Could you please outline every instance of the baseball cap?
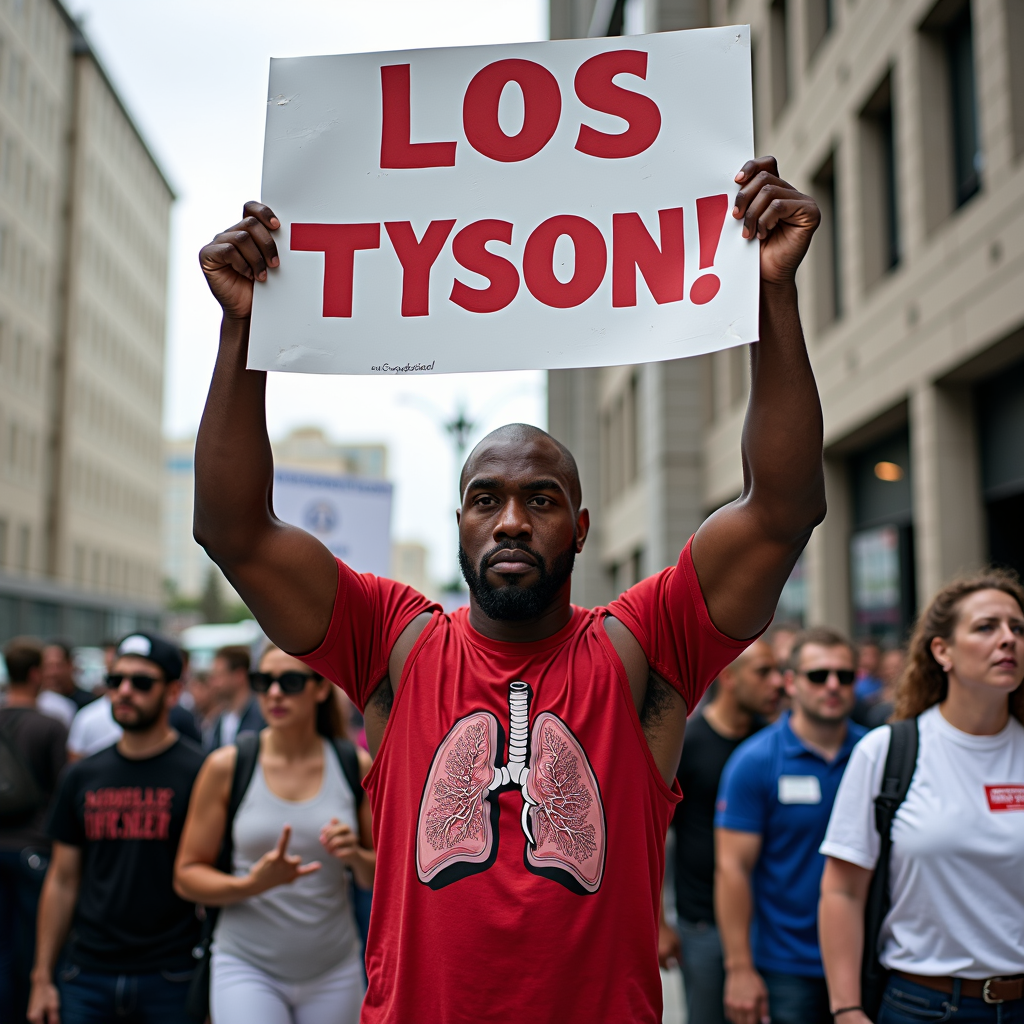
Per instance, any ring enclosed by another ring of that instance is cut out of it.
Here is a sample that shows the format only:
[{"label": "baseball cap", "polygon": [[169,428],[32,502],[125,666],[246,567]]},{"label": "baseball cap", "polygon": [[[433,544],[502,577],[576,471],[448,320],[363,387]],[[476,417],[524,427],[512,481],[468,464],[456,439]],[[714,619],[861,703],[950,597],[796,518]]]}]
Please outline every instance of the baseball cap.
[{"label": "baseball cap", "polygon": [[171,641],[154,633],[139,631],[130,634],[121,640],[117,648],[117,656],[136,656],[150,661],[161,668],[167,681],[172,682],[180,679],[183,669],[183,659],[179,647]]}]

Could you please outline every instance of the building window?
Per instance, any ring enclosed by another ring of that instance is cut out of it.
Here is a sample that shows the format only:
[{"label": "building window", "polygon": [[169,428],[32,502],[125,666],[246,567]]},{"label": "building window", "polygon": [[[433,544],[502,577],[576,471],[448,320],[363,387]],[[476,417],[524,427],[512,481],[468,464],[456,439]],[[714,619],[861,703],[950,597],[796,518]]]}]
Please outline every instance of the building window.
[{"label": "building window", "polygon": [[950,96],[955,202],[957,209],[978,192],[980,185],[981,162],[976,99],[972,25],[970,5],[966,3],[960,13],[946,29],[944,35]]},{"label": "building window", "polygon": [[821,212],[821,223],[815,239],[815,251],[816,301],[817,327],[820,332],[841,317],[842,311],[839,206],[836,184],[836,154],[832,152],[814,177],[812,190]]},{"label": "building window", "polygon": [[789,69],[787,0],[772,0],[769,11],[770,63],[772,115],[773,120],[777,120],[788,102],[790,89],[790,76]]},{"label": "building window", "polygon": [[1010,567],[1024,576],[1024,531],[1020,528],[1024,520],[1024,360],[980,384],[976,393],[983,492],[987,515],[989,558],[994,563]]},{"label": "building window", "polygon": [[639,466],[638,451],[638,408],[639,374],[634,370],[629,376],[626,386],[617,393],[602,417],[602,445],[604,458],[603,495],[605,502],[613,501],[637,478]]},{"label": "building window", "polygon": [[850,468],[853,502],[854,531],[850,543],[850,560],[853,614],[856,634],[862,637],[872,637],[886,644],[900,644],[913,622],[916,609],[915,571],[913,545],[912,492],[909,434],[905,428],[874,444],[851,459]]},{"label": "building window", "polygon": [[834,25],[834,0],[807,0],[806,13],[806,18],[808,53],[808,63],[812,60],[818,49]]},{"label": "building window", "polygon": [[982,159],[977,104],[971,11],[968,0],[939,0],[920,27],[920,81],[922,138],[924,145],[924,196],[928,231],[934,231],[953,212],[977,193],[981,186]]},{"label": "building window", "polygon": [[1006,41],[1010,76],[1010,91],[1014,156],[1019,157],[1024,153],[1024,0],[1005,0],[1007,37]]},{"label": "building window", "polygon": [[862,110],[859,118],[860,130],[865,284],[869,287],[898,265],[900,257],[899,215],[897,189],[897,170],[892,95],[892,72],[884,78]]},{"label": "building window", "polygon": [[19,538],[17,556],[17,564],[18,570],[22,573],[26,573],[29,571],[31,556],[31,529],[27,524],[23,524],[19,530]]}]

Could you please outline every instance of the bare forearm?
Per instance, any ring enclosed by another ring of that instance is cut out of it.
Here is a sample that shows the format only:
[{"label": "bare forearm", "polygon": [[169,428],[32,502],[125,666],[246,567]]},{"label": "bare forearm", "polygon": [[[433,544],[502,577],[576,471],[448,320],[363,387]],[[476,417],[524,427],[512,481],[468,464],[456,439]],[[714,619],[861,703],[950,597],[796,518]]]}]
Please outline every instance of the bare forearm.
[{"label": "bare forearm", "polygon": [[362,889],[371,889],[374,883],[375,873],[376,855],[375,851],[359,848],[349,864],[356,882]]},{"label": "bare forearm", "polygon": [[823,962],[833,1008],[859,1006],[861,999],[861,983],[860,979],[864,934],[863,919],[864,909],[863,902],[845,892],[822,892],[819,908],[819,938]]},{"label": "bare forearm", "polygon": [[234,876],[218,870],[210,865],[196,863],[178,869],[175,876],[175,890],[183,899],[207,906],[226,906],[241,902],[263,891],[256,886],[251,876]]},{"label": "bare forearm", "polygon": [[221,326],[220,344],[213,377],[196,444],[195,463],[196,489],[194,530],[197,539],[219,563],[230,562],[251,553],[255,535],[271,526],[270,498],[273,476],[273,459],[266,425],[265,404],[266,372],[246,370],[249,321],[225,317]]},{"label": "bare forearm", "polygon": [[60,878],[52,873],[46,876],[40,899],[38,911],[35,961],[32,974],[35,980],[45,982],[52,980],[56,960],[69,932],[78,894],[78,882]]},{"label": "bare forearm", "polygon": [[760,342],[751,347],[751,391],[742,442],[745,484],[752,505],[767,534],[782,542],[803,539],[824,515],[825,501],[822,462],[822,417],[819,397],[805,346],[799,316],[795,283],[775,284],[762,281],[760,315]]},{"label": "bare forearm", "polygon": [[749,875],[738,866],[728,864],[716,866],[714,898],[716,915],[723,951],[724,963],[727,971],[752,966],[753,961],[750,943],[750,928],[752,917],[752,895]]}]

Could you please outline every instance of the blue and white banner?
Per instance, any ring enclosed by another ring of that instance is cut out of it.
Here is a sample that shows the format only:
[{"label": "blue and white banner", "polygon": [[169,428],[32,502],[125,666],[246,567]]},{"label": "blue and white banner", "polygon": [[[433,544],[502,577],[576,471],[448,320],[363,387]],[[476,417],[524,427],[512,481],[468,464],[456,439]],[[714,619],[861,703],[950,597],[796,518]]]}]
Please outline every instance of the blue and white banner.
[{"label": "blue and white banner", "polygon": [[386,481],[327,475],[277,468],[274,480],[274,510],[279,519],[304,529],[319,539],[335,555],[357,572],[368,572],[383,576],[390,575],[391,545],[390,527],[393,485]]}]

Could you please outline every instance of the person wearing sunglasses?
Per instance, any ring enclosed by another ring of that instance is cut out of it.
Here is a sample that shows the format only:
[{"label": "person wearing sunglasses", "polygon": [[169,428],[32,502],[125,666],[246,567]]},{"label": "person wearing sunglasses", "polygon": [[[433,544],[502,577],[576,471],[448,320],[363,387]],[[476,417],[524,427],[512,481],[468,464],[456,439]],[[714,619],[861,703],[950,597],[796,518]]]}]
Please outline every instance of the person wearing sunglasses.
[{"label": "person wearing sunglasses", "polygon": [[726,765],[719,788],[716,815],[715,908],[726,968],[724,1015],[735,1024],[759,1024],[768,1018],[775,1024],[832,1024],[817,934],[818,892],[825,858],[817,851],[824,837],[835,796],[854,745],[866,732],[848,719],[854,705],[855,660],[853,647],[843,635],[823,627],[814,627],[796,635],[784,684],[793,709],[738,747]]},{"label": "person wearing sunglasses", "polygon": [[40,903],[28,1019],[34,1024],[107,1024],[112,1021],[181,1022],[195,964],[192,953],[201,933],[195,907],[173,891],[173,865],[192,789],[204,757],[199,747],[173,729],[168,718],[180,691],[183,660],[178,647],[156,634],[139,632],[123,639],[106,681],[113,717],[122,734],[114,744],[69,766],[58,787],[47,828],[54,844]]},{"label": "person wearing sunglasses", "polygon": [[[176,868],[175,883],[179,893],[207,907],[221,907],[214,932],[209,999],[213,1024],[295,1021],[304,1024],[357,1024],[365,985],[359,939],[351,898],[350,875],[363,890],[372,888],[375,864],[369,808],[360,781],[372,765],[368,755],[343,739],[344,727],[331,683],[276,647],[269,647],[249,678],[267,725],[257,738],[240,734],[235,744],[211,753],[196,784]],[[218,869],[236,771],[251,743],[256,764],[231,824],[232,873]]]},{"label": "person wearing sunglasses", "polygon": [[[954,1020],[964,1024],[1022,1024],[1024,1020],[1024,589],[1014,574],[989,570],[943,586],[921,614],[910,642],[906,665],[897,686],[892,722],[870,732],[852,753],[821,851],[827,858],[821,889],[820,922],[824,958],[836,1024],[891,1024]],[[892,817],[887,862],[881,862],[883,847],[875,812],[884,777],[895,777],[886,767],[892,738],[910,735],[915,721],[918,743],[908,786]],[[889,903],[871,950],[865,932],[865,911],[874,874],[887,871]],[[861,969],[863,958],[883,969],[863,991]]]}]

